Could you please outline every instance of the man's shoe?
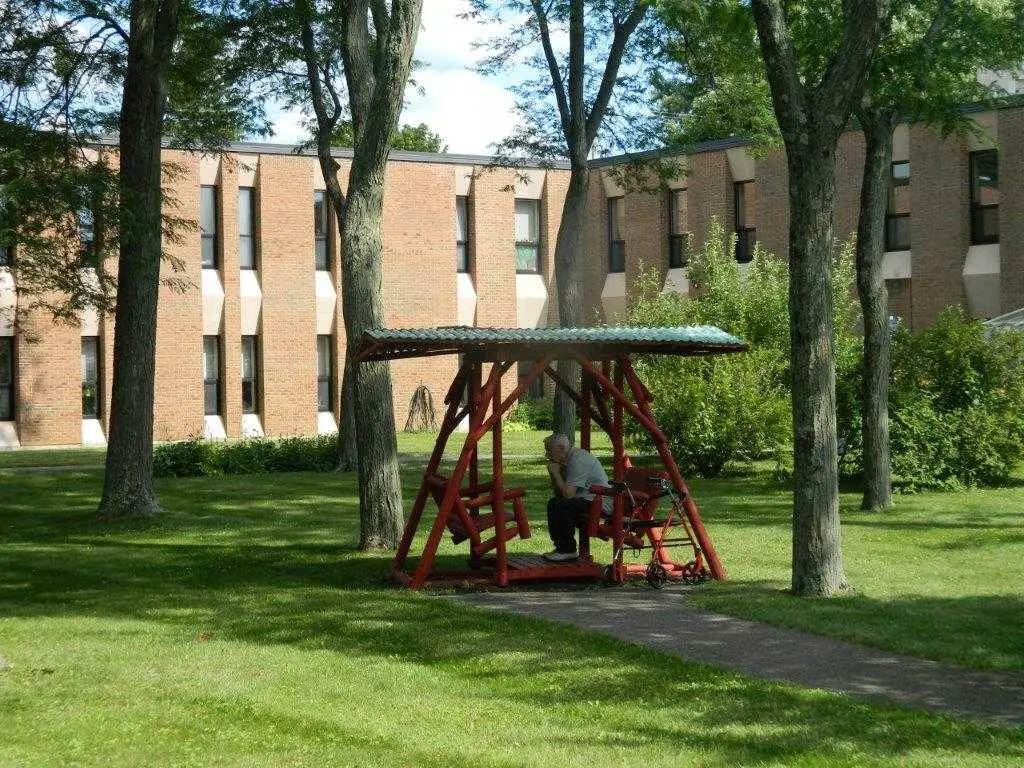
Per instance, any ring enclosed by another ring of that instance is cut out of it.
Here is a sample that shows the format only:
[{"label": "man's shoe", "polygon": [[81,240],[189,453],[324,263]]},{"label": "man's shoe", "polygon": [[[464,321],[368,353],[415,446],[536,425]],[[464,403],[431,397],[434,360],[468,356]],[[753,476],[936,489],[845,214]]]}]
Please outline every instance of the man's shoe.
[{"label": "man's shoe", "polygon": [[578,555],[576,551],[568,552],[560,552],[557,550],[550,552],[543,555],[544,559],[553,562],[564,562],[576,560],[578,559]]}]

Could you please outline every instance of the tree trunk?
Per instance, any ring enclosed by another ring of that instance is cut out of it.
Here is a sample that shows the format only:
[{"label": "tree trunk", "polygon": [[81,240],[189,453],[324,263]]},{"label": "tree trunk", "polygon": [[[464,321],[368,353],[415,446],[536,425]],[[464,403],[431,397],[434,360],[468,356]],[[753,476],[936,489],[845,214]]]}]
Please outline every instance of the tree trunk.
[{"label": "tree trunk", "polygon": [[346,472],[358,470],[358,447],[356,433],[355,406],[356,402],[353,383],[354,377],[353,367],[346,353],[341,390],[341,412],[338,439],[338,463],[337,470]]},{"label": "tree trunk", "polygon": [[[355,426],[360,455],[358,464],[361,524],[360,549],[392,549],[396,547],[403,525],[402,495],[398,465],[392,389],[389,362],[370,362],[354,367]],[[355,350],[365,329],[384,326],[382,306],[382,256],[381,225],[385,162],[367,162],[355,157],[349,183],[348,206],[343,229],[343,268],[342,273],[343,305],[349,350]]]},{"label": "tree trunk", "polygon": [[831,283],[831,260],[834,244],[835,166],[834,147],[822,149],[819,142],[807,142],[799,152],[788,146],[791,216],[789,254],[790,265],[791,361],[794,440],[794,483],[792,591],[801,596],[831,595],[845,586],[839,521],[835,372],[832,344],[833,310]]},{"label": "tree trunk", "polygon": [[161,141],[167,94],[167,74],[170,56],[177,31],[179,0],[132,0],[130,11],[130,36],[120,121],[120,237],[110,425],[103,493],[98,513],[106,519],[153,516],[159,512],[152,481],[153,418],[156,326],[161,254]]},{"label": "tree trunk", "polygon": [[882,268],[885,249],[885,232],[894,125],[894,112],[862,109],[859,116],[866,141],[866,150],[858,227],[856,258],[857,282],[864,323],[864,358],[862,374],[862,399],[864,491],[861,507],[866,510],[882,510],[892,506],[888,411],[888,391],[890,372],[890,337],[888,325],[888,297]]},{"label": "tree trunk", "polygon": [[[585,223],[589,181],[589,169],[584,156],[583,160],[576,159],[572,163],[569,187],[564,203],[554,256],[559,322],[560,327],[581,327],[584,323],[578,256],[582,249],[583,234]],[[576,404],[559,387],[555,395],[553,418],[554,432],[566,435],[575,445],[576,415]],[[572,360],[559,360],[557,366],[559,374],[564,380],[578,387],[580,378],[579,366]]]}]

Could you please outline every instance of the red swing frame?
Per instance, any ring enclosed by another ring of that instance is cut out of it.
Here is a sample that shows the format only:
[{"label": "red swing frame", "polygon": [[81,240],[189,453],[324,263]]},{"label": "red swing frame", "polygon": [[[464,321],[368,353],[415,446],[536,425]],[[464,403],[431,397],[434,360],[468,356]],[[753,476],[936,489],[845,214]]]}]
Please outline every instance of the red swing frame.
[{"label": "red swing frame", "polygon": [[[627,413],[649,433],[664,467],[663,473],[679,499],[685,521],[680,521],[692,540],[694,560],[684,564],[671,560],[657,530],[648,531],[652,556],[672,577],[697,572],[722,581],[727,576],[683,477],[650,408],[651,395],[633,369],[629,345],[503,343],[499,344],[458,344],[445,337],[443,345],[388,339],[388,331],[366,333],[356,362],[459,353],[464,357],[444,399],[446,412],[401,539],[392,568],[393,579],[409,587],[485,584],[507,585],[517,581],[611,577],[618,582],[647,568],[613,561],[610,571],[590,557],[589,536],[596,535],[612,540],[613,552],[620,552],[629,535],[626,525],[626,493],[614,493],[614,512],[609,521],[600,519],[599,495],[588,522],[580,531],[580,559],[553,564],[537,556],[508,555],[507,544],[511,539],[531,537],[521,489],[507,489],[503,472],[502,418],[539,377],[547,376],[577,404],[580,420],[580,447],[590,450],[592,424],[608,432],[613,445],[613,479],[622,482],[638,474],[625,451],[623,419]],[[434,568],[438,547],[447,529],[457,543],[470,540],[469,569],[439,570]],[[407,568],[412,545],[427,505],[432,498],[439,508],[416,566]],[[448,441],[463,421],[469,422],[462,448],[449,477],[438,474]],[[747,346],[729,336],[733,344],[687,345],[686,351],[664,350],[677,354],[703,354],[743,351]],[[553,364],[560,359],[572,359],[581,367],[581,388],[578,392],[558,374]],[[529,372],[507,396],[502,396],[502,378],[519,360],[532,362]],[[492,479],[480,482],[479,443],[490,432],[492,436]],[[634,483],[634,495],[646,503],[649,493]],[[495,333],[514,333],[514,329],[483,329]],[[493,537],[483,540],[481,532],[493,529]],[[491,514],[480,514],[488,506]]]}]

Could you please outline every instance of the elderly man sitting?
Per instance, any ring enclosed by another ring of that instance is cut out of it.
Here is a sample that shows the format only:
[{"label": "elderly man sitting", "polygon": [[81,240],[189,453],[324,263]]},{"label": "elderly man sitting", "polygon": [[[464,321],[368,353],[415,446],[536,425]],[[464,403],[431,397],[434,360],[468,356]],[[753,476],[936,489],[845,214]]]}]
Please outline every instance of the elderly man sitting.
[{"label": "elderly man sitting", "polygon": [[[593,485],[608,485],[608,477],[600,463],[592,454],[580,448],[571,446],[566,435],[554,434],[544,440],[545,452],[548,463],[548,470],[554,493],[547,506],[548,529],[555,547],[554,551],[544,555],[546,560],[558,562],[574,560],[578,557],[575,536],[575,529],[586,522],[594,495],[589,489]],[[606,512],[610,512],[612,498],[606,496],[603,501]]]}]

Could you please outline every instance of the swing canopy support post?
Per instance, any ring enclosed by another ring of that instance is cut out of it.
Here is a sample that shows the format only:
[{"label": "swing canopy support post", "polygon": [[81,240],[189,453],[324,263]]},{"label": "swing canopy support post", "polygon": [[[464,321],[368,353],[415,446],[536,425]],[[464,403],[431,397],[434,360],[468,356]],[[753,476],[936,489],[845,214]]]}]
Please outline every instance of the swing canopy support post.
[{"label": "swing canopy support post", "polygon": [[[637,573],[642,566],[623,564],[620,557],[624,545],[636,547],[649,541],[654,566],[673,576],[697,574],[723,580],[727,574],[651,407],[652,396],[633,367],[634,356],[661,354],[687,356],[746,352],[747,344],[715,327],[701,326],[665,328],[569,328],[535,329],[456,327],[409,329],[372,329],[365,332],[353,358],[357,363],[459,354],[460,365],[445,398],[445,414],[407,521],[392,567],[393,579],[412,588],[435,585],[491,584],[500,586],[533,580],[613,577],[616,581]],[[609,434],[613,448],[612,476],[621,488],[591,487],[596,495],[588,521],[582,525],[579,560],[553,563],[527,553],[518,541],[532,537],[524,489],[513,487],[504,473],[502,419],[537,380],[548,378],[576,404],[580,418],[580,445],[589,450],[594,426]],[[651,436],[663,469],[635,468],[625,449],[624,422],[629,417]],[[678,524],[690,538],[665,538],[672,515],[662,530],[652,515],[659,495],[653,484],[677,500]],[[447,531],[454,545],[470,547],[466,569],[440,569],[437,555]],[[459,454],[447,474],[442,473],[445,448],[461,424],[466,431]],[[595,536],[612,542],[613,562],[608,568],[594,559],[589,538]],[[668,554],[668,544],[683,541],[692,546],[693,558],[688,564],[675,563]],[[581,368],[580,381],[567,381],[557,373],[557,360],[574,360]],[[492,461],[488,480],[479,460],[480,442],[491,435]],[[602,495],[614,495],[613,512],[609,520],[600,515]],[[528,372],[505,382],[516,363],[524,364]],[[426,514],[428,527],[419,531]]]}]

